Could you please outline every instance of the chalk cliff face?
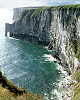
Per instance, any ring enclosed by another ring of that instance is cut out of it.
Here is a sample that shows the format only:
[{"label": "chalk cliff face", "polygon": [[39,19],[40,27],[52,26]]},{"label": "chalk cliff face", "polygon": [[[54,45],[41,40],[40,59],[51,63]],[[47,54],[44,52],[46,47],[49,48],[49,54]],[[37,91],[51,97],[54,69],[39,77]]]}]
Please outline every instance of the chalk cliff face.
[{"label": "chalk cliff face", "polygon": [[22,7],[20,8],[14,8],[13,20],[15,20],[16,21],[19,17],[23,10],[27,9],[31,9],[35,8],[35,9],[39,7]]},{"label": "chalk cliff face", "polygon": [[[77,18],[77,13],[80,14],[80,12],[69,9],[67,10],[63,9],[59,11],[58,10],[52,11],[53,20],[51,21],[50,34],[50,47],[52,47],[52,55],[59,59],[60,60],[62,65],[64,66],[64,70],[66,70],[69,74],[73,73],[77,70],[78,66],[78,61],[75,57],[75,53],[78,51],[74,51],[73,48],[73,47],[75,44],[74,45],[73,41],[76,41],[76,45],[77,45],[77,39],[79,42],[80,36],[79,38],[80,34],[80,27],[79,29],[80,23],[80,19]],[[75,47],[76,50],[80,48],[80,47],[75,46],[77,47]],[[80,46],[79,44],[78,46]]]},{"label": "chalk cliff face", "polygon": [[10,36],[14,36],[12,37],[17,38],[24,40],[33,42],[38,43],[45,44],[43,45],[48,45],[49,41],[49,33],[51,21],[50,22],[51,18],[50,13],[49,11],[43,11],[42,13],[35,17],[36,16],[33,16],[34,11],[35,13],[35,9],[30,9],[32,10],[24,10],[24,11],[19,19],[12,24],[13,25],[6,24],[5,34],[7,34],[7,32],[10,32]]},{"label": "chalk cliff face", "polygon": [[74,72],[78,69],[78,61],[75,57],[75,55],[79,49],[80,47],[80,21],[79,17],[80,13],[79,8],[78,10],[70,8],[69,9],[58,7],[50,7],[46,8],[42,8],[26,10],[23,11],[18,19],[12,25],[8,24],[6,24],[5,34],[7,35],[7,32],[10,32],[10,36],[24,40],[33,42],[38,43],[45,44],[43,45],[48,45],[49,49],[52,49],[52,55],[57,58],[64,67],[64,71],[65,70],[70,74]]}]

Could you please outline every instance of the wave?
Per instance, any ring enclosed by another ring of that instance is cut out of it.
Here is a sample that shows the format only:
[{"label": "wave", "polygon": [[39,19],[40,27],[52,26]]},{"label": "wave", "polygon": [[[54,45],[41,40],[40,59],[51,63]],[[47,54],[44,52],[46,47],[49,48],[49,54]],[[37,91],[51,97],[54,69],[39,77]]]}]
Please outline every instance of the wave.
[{"label": "wave", "polygon": [[[68,80],[65,78],[69,76],[68,75],[67,72],[63,70],[63,66],[62,66],[57,63],[57,65],[56,69],[57,69],[61,72],[59,73],[63,73],[61,75],[61,79],[59,81],[58,79],[59,83],[56,83],[56,84],[58,88],[59,89],[53,89],[51,93],[52,94],[51,100],[57,99],[58,100],[62,100],[62,95],[63,89],[62,84],[63,82],[67,82]],[[57,62],[57,59],[52,56],[49,54],[45,54],[42,56],[46,58],[45,61],[56,62]],[[57,95],[55,97],[53,95]],[[54,82],[53,84],[55,84]]]}]

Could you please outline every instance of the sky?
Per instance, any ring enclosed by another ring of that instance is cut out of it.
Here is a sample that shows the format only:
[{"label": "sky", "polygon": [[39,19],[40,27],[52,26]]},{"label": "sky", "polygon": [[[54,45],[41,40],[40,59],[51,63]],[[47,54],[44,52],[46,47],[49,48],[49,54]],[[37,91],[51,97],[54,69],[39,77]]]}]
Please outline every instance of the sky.
[{"label": "sky", "polygon": [[67,4],[80,4],[80,0],[1,0],[0,3],[0,8],[12,8],[21,7],[34,6],[53,6]]},{"label": "sky", "polygon": [[0,31],[2,28],[2,31],[5,27],[5,23],[7,22],[8,23],[12,23],[13,22],[12,18],[13,20],[13,8],[22,7],[37,6],[55,6],[69,4],[80,4],[80,0],[1,0],[0,3],[0,20],[1,18],[0,23]]},{"label": "sky", "polygon": [[[4,9],[0,9],[0,36],[1,36],[1,32],[4,32],[5,28],[5,23],[12,23],[13,22],[12,18],[13,20],[13,11],[12,10]],[[0,37],[0,38],[1,38],[2,37]]]}]

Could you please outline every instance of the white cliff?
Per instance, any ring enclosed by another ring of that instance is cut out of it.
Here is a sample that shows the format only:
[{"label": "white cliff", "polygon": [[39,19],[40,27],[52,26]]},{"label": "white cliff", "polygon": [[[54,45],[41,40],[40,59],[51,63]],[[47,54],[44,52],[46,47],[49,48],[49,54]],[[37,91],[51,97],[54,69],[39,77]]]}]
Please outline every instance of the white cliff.
[{"label": "white cliff", "polygon": [[66,6],[63,6],[64,8],[60,8],[61,6],[57,6],[59,7],[44,7],[36,9],[33,9],[23,10],[23,13],[22,11],[23,7],[20,11],[19,9],[15,11],[14,18],[16,20],[12,25],[6,24],[5,35],[7,35],[7,32],[10,32],[10,36],[12,36],[12,37],[28,41],[36,43],[40,43],[48,46],[49,49],[52,49],[52,56],[56,57],[59,61],[62,66],[64,66],[64,70],[65,70],[70,74],[74,73],[79,67],[79,63],[77,59],[75,56],[80,47],[79,43],[80,41],[80,27],[79,29],[80,23],[80,18],[79,20],[80,13],[79,9],[76,8],[76,10],[71,8],[65,8]]}]

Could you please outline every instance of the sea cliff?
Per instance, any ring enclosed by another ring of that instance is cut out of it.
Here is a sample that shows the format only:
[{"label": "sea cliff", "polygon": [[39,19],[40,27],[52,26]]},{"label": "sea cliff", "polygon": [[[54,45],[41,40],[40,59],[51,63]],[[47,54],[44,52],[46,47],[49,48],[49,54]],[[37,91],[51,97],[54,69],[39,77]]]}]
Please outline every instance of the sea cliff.
[{"label": "sea cliff", "polygon": [[[64,70],[67,71],[68,74],[71,75],[76,72],[76,71],[80,69],[80,6],[79,4],[77,5],[66,5],[51,7],[41,7],[37,8],[23,9],[25,10],[21,11],[21,14],[19,13],[20,16],[18,18],[16,17],[17,11],[18,8],[15,8],[15,12],[14,16],[15,20],[13,23],[13,24],[6,23],[5,26],[5,35],[7,36],[8,31],[9,32],[11,37],[23,40],[32,42],[41,44],[49,46],[48,47],[48,49],[52,50],[52,56],[56,58],[61,65],[62,65]],[[71,81],[69,85],[69,88],[71,83],[71,86],[74,82]],[[70,100],[70,98],[68,99]],[[66,98],[65,100],[67,100]],[[74,98],[73,100],[75,100]]]},{"label": "sea cliff", "polygon": [[[57,58],[64,68],[69,74],[74,73],[78,68],[79,70],[79,62],[77,58],[80,60],[80,56],[79,58],[80,52],[80,27],[79,29],[80,23],[80,5],[62,5],[64,6],[50,7],[44,7],[27,9],[23,10],[17,20],[17,18],[16,18],[13,24],[6,23],[5,30],[5,34],[6,36],[8,31],[9,32],[11,37],[12,37],[28,41],[36,43],[45,44],[43,45],[48,45],[48,48],[52,50],[52,56]],[[18,10],[18,8],[15,8],[15,12],[14,17],[15,17]]]}]

